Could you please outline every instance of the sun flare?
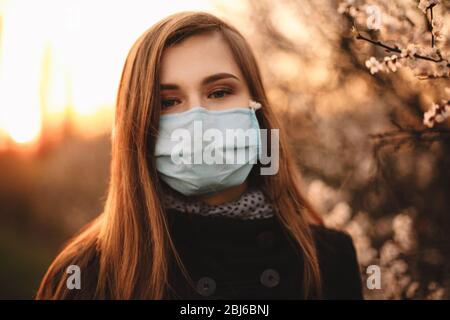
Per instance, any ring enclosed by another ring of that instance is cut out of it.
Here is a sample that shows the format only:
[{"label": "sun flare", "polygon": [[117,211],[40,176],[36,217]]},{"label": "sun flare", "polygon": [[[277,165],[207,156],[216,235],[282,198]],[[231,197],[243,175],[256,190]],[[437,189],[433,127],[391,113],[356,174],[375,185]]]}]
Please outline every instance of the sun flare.
[{"label": "sun flare", "polygon": [[104,132],[110,128],[116,92],[122,68],[127,54],[135,39],[156,21],[173,12],[184,10],[209,10],[210,2],[205,0],[175,1],[159,5],[149,1],[59,1],[55,0],[33,1],[16,0],[4,1],[0,0],[0,147],[2,140],[12,140],[15,144],[32,143],[42,137],[45,130],[52,130],[57,135],[56,127],[70,121],[80,133],[90,135]]}]

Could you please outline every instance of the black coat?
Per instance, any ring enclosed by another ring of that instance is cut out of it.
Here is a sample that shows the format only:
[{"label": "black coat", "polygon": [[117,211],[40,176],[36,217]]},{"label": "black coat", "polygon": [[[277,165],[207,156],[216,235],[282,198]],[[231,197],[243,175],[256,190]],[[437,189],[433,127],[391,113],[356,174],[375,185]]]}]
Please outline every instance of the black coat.
[{"label": "black coat", "polygon": [[[169,224],[175,244],[184,263],[194,282],[192,288],[177,269],[170,276],[172,288],[171,294],[172,299],[302,299],[302,276],[303,264],[301,252],[275,217],[267,219],[243,220],[233,218],[182,213],[174,210],[167,210]],[[345,232],[314,225],[312,229],[317,248],[322,277],[323,299],[363,299],[361,278],[355,250],[351,237]]]},{"label": "black coat", "polygon": [[[194,283],[190,287],[173,260],[169,267],[169,299],[299,299],[303,298],[302,283],[302,274],[303,262],[300,250],[275,217],[266,219],[246,220],[224,217],[182,213],[168,209],[167,214],[171,234],[182,260]],[[322,277],[324,299],[362,299],[361,279],[355,251],[352,240],[349,235],[343,232],[319,226],[312,226],[312,231],[316,242]],[[98,253],[94,247],[86,253],[89,263],[83,269],[81,275],[82,290],[65,290],[64,299],[94,299],[99,265]],[[78,264],[76,260],[65,265],[58,266],[51,273],[47,291],[54,292],[63,277],[64,282],[67,276],[65,271],[69,264]]]}]

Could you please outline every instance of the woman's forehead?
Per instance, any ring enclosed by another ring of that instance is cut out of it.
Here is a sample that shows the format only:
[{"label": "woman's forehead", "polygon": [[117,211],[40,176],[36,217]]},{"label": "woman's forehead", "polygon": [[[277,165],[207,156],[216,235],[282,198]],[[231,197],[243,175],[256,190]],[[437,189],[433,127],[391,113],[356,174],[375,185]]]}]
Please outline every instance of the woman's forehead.
[{"label": "woman's forehead", "polygon": [[181,85],[195,82],[199,82],[205,77],[217,73],[231,73],[242,79],[241,71],[235,61],[231,51],[227,44],[219,33],[209,33],[191,36],[182,42],[166,49],[163,54],[161,64],[161,83],[176,83]]}]

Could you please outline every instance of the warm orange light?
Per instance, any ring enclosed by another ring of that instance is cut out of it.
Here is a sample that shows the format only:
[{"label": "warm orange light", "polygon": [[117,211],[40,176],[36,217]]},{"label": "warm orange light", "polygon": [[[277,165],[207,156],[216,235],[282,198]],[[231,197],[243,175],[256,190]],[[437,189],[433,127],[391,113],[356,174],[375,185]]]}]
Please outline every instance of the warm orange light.
[{"label": "warm orange light", "polygon": [[88,136],[107,131],[112,124],[114,103],[121,72],[128,51],[137,37],[158,20],[174,12],[184,10],[211,10],[209,0],[172,1],[163,3],[148,1],[100,1],[70,1],[48,0],[34,1],[16,0],[0,1],[0,147],[6,135],[18,144],[33,142],[48,135],[42,133],[51,127],[50,133],[58,132],[54,127],[69,122],[75,126],[75,130]]}]

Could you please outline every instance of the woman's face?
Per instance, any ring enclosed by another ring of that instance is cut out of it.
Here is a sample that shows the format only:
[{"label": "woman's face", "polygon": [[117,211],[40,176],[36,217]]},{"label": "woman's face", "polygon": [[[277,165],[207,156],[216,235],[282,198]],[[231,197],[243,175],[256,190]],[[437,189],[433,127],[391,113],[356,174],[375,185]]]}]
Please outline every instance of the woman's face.
[{"label": "woman's face", "polygon": [[250,97],[248,88],[239,68],[233,58],[232,53],[219,33],[193,35],[182,42],[166,49],[162,57],[161,74],[161,113],[174,113],[186,111],[197,105],[211,110],[215,110],[248,106]]}]

